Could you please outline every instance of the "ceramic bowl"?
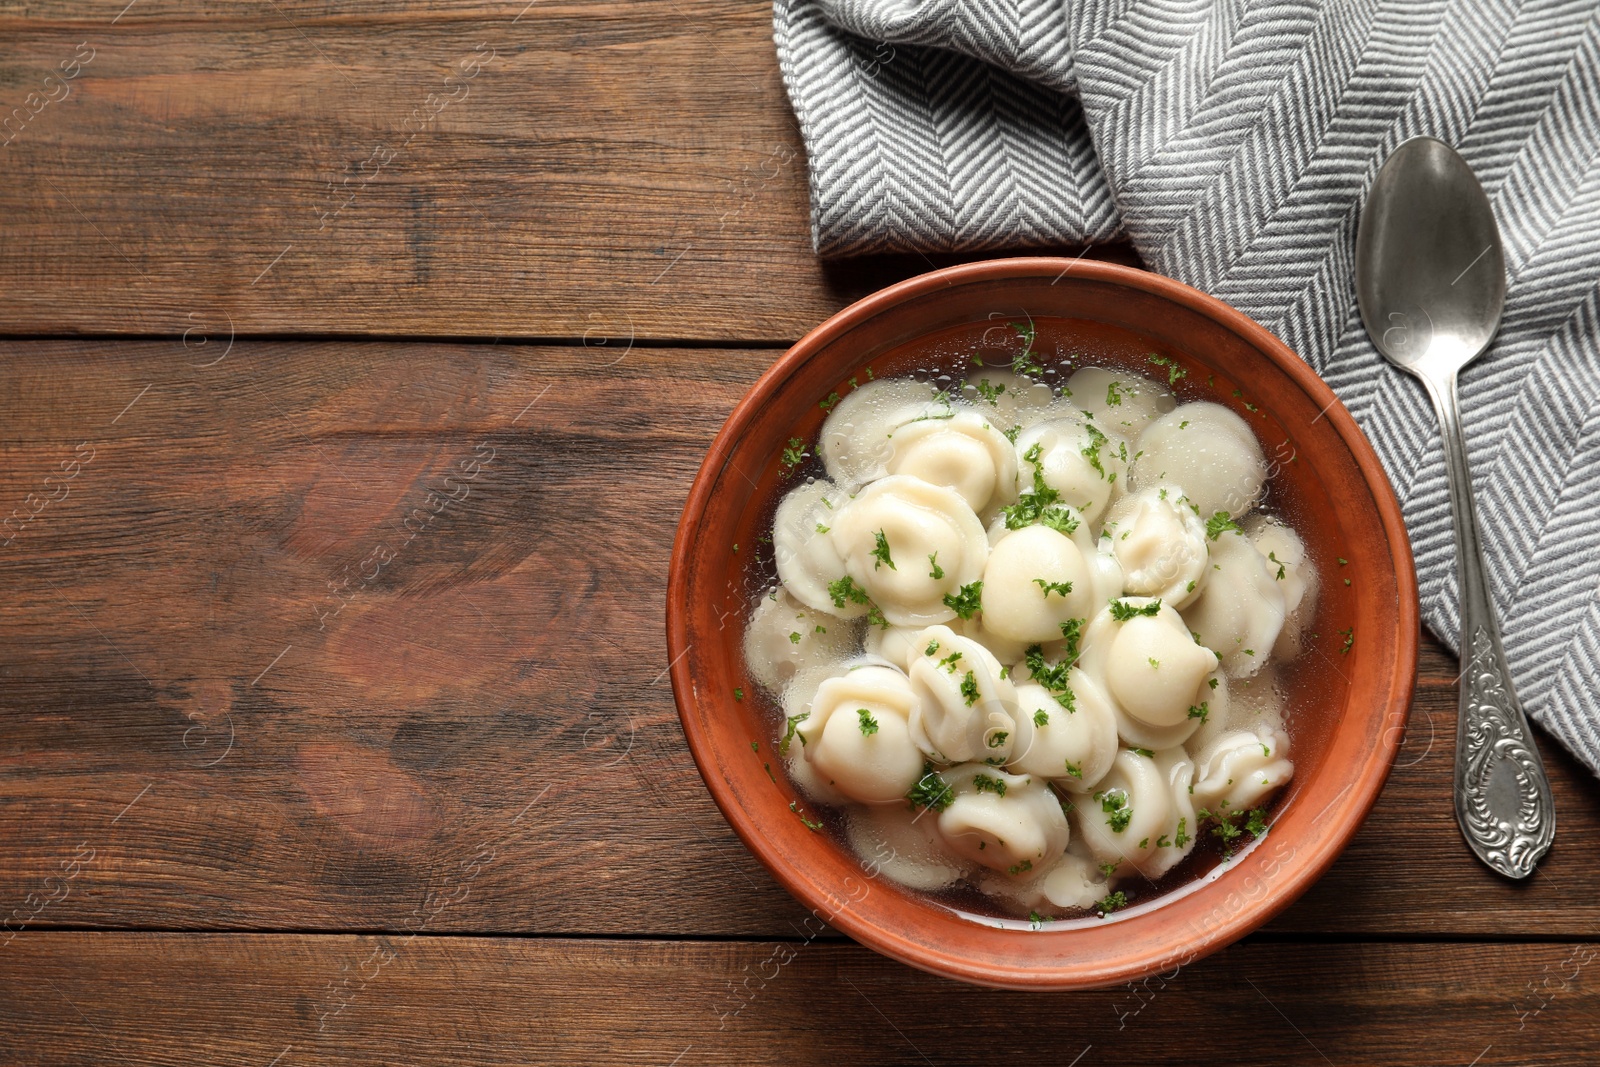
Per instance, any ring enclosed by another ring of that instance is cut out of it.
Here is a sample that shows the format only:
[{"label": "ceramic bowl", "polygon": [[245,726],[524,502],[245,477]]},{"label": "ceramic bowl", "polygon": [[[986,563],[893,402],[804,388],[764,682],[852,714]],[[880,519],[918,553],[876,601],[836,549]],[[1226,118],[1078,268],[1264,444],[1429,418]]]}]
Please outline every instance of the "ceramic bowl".
[{"label": "ceramic bowl", "polygon": [[[1135,269],[1079,259],[1019,258],[957,266],[898,283],[839,312],[798,342],[751,387],[716,437],[693,484],[674,545],[666,609],[672,683],[688,746],[714,799],[745,844],[786,888],[820,918],[867,946],[915,967],[983,985],[1040,989],[1097,988],[1173,969],[1231,943],[1283,910],[1323,873],[1347,844],[1379,794],[1401,739],[1414,685],[1419,630],[1416,578],[1397,500],[1372,448],[1330,388],[1283,343],[1241,313],[1179,282]],[[1042,353],[1052,345],[1113,362],[1142,363],[1155,352],[1187,369],[1180,393],[1225,403],[1251,423],[1273,467],[1273,492],[1320,565],[1322,592],[1290,714],[1296,774],[1275,805],[1271,830],[1168,894],[1135,900],[1126,910],[1043,924],[985,918],[877,877],[833,834],[815,831],[808,805],[787,781],[772,741],[779,715],[745,671],[741,647],[743,619],[772,569],[762,556],[775,502],[794,476],[781,459],[791,438],[815,441],[827,398],[868,373],[891,374],[931,337],[977,336],[1014,321],[1036,322]]]}]

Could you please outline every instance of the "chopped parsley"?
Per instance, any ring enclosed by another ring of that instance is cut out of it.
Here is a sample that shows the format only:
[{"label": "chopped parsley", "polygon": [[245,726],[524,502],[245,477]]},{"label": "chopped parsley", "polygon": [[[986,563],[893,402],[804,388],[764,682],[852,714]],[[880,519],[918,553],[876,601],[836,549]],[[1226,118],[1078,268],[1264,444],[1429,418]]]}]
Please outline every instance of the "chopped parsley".
[{"label": "chopped parsley", "polygon": [[1107,390],[1106,399],[1107,405],[1116,406],[1120,406],[1123,398],[1120,387],[1120,382],[1113,380],[1108,383]]},{"label": "chopped parsley", "polygon": [[1230,531],[1241,532],[1239,525],[1225,511],[1217,511],[1206,522],[1206,533],[1209,540],[1217,541],[1223,533]]},{"label": "chopped parsley", "polygon": [[1147,758],[1153,758],[1154,754],[1151,750],[1133,746],[1129,750],[1138,755]]},{"label": "chopped parsley", "polygon": [[1065,641],[1064,657],[1062,661],[1070,667],[1076,663],[1080,654],[1081,631],[1085,620],[1077,618],[1073,618],[1061,623],[1060,627]]},{"label": "chopped parsley", "polygon": [[878,732],[879,724],[867,708],[858,708],[859,731],[864,735],[870,736]]},{"label": "chopped parsley", "polygon": [[1005,797],[1007,790],[1007,784],[1002,780],[985,774],[981,773],[975,775],[972,781],[977,793],[993,793],[1000,797]]},{"label": "chopped parsley", "polygon": [[1345,639],[1340,650],[1341,654],[1347,654],[1352,650],[1354,640],[1352,627],[1338,631]]},{"label": "chopped parsley", "polygon": [[1025,859],[1019,864],[1008,867],[1008,874],[1015,875],[1033,870],[1031,860]]},{"label": "chopped parsley", "polygon": [[1185,590],[1186,593],[1191,593],[1195,590],[1197,583],[1195,580],[1190,580],[1187,584]]},{"label": "chopped parsley", "polygon": [[955,798],[952,788],[930,765],[925,763],[923,777],[907,792],[907,798],[913,806],[941,812],[948,808]]},{"label": "chopped parsley", "polygon": [[931,657],[938,652],[940,646],[937,640],[933,640],[925,647],[923,655]]},{"label": "chopped parsley", "polygon": [[1009,735],[1007,731],[997,731],[988,738],[987,745],[990,748],[998,748],[1004,746]]},{"label": "chopped parsley", "polygon": [[791,469],[798,466],[810,455],[804,448],[804,441],[797,437],[789,439],[787,447],[783,450],[782,461],[786,468]]},{"label": "chopped parsley", "polygon": [[956,594],[946,594],[943,598],[943,603],[963,619],[969,619],[980,610],[982,584],[981,580],[962,586]]},{"label": "chopped parsley", "polygon": [[836,391],[832,391],[827,398],[819,402],[819,407],[825,412],[830,411],[841,399],[840,394]]},{"label": "chopped parsley", "polygon": [[1120,833],[1126,830],[1134,813],[1129,805],[1126,793],[1118,789],[1113,789],[1094,794],[1094,799],[1101,803],[1102,812],[1108,816],[1108,823],[1112,832]]},{"label": "chopped parsley", "polygon": [[1042,578],[1034,578],[1033,582],[1041,587],[1045,599],[1053,592],[1065,597],[1072,592],[1073,586],[1071,581],[1057,582],[1048,582]]},{"label": "chopped parsley", "polygon": [[1336,557],[1337,561],[1340,566],[1347,566],[1349,561],[1342,557]]},{"label": "chopped parsley", "polygon": [[1035,727],[1045,727],[1049,721],[1049,714],[1044,708],[1036,709],[1032,717]]},{"label": "chopped parsley", "polygon": [[1171,847],[1171,842],[1166,834],[1159,836],[1156,842],[1156,847],[1161,848],[1167,848]]},{"label": "chopped parsley", "polygon": [[1036,362],[1032,360],[1033,346],[1036,339],[1036,329],[1031,320],[1025,324],[1014,321],[1010,324],[1023,342],[1023,351],[1013,358],[1011,368],[1014,373],[1025,376],[1042,376],[1043,368]]},{"label": "chopped parsley", "polygon": [[954,674],[957,662],[962,659],[962,653],[959,651],[955,651],[948,656],[940,660],[937,665],[944,668],[950,673]]},{"label": "chopped parsley", "polygon": [[1285,579],[1286,573],[1286,568],[1284,563],[1276,558],[1274,551],[1269,551],[1267,559],[1277,565],[1276,580],[1281,581]]},{"label": "chopped parsley", "polygon": [[875,605],[869,604],[868,612],[866,617],[869,624],[878,626],[886,630],[890,624],[879,608]]},{"label": "chopped parsley", "polygon": [[1025,652],[1025,662],[1034,681],[1048,690],[1058,703],[1069,712],[1076,712],[1075,695],[1068,682],[1070,669],[1069,662],[1047,663],[1040,645],[1031,645]]},{"label": "chopped parsley", "polygon": [[802,640],[802,635],[798,632],[791,631],[788,636],[792,644],[797,644]]},{"label": "chopped parsley", "polygon": [[1113,599],[1110,603],[1110,609],[1113,620],[1120,622],[1125,622],[1137,617],[1153,617],[1159,614],[1161,607],[1161,599],[1156,599],[1145,605],[1141,606],[1130,605],[1125,600]]},{"label": "chopped parsley", "polygon": [[1187,371],[1178,364],[1175,359],[1153,354],[1148,357],[1148,362],[1155,365],[1167,367],[1169,386],[1175,386],[1178,381],[1187,375]]},{"label": "chopped parsley", "polygon": [[1042,445],[1036,441],[1023,455],[1023,459],[1033,466],[1033,489],[1019,494],[1018,503],[1002,508],[1002,515],[1007,529],[1016,530],[1035,524],[1043,524],[1065,535],[1073,533],[1080,524],[1069,508],[1060,504],[1060,493],[1046,482],[1042,473]]},{"label": "chopped parsley", "polygon": [[1006,388],[1004,383],[994,387],[986,378],[980,380],[975,387],[980,396],[992,405],[996,405],[1000,395],[1004,393]]},{"label": "chopped parsley", "polygon": [[1187,821],[1186,817],[1180,817],[1177,826],[1174,842],[1176,847],[1183,848],[1191,839],[1187,832],[1186,825]]},{"label": "chopped parsley", "polygon": [[820,831],[823,827],[823,823],[819,821],[815,822],[807,818],[805,814],[799,810],[797,801],[791,801],[789,806],[790,810],[796,814],[805,827],[813,832]]},{"label": "chopped parsley", "polygon": [[1201,726],[1207,722],[1210,711],[1208,701],[1203,701],[1197,706],[1190,706],[1188,709],[1188,717],[1199,719]]},{"label": "chopped parsley", "polygon": [[1021,429],[1021,425],[1014,426],[1002,431],[1007,440],[1014,445]]},{"label": "chopped parsley", "polygon": [[[778,745],[780,753],[786,754],[794,737],[797,736],[797,727],[810,716],[808,712],[786,718],[786,730]],[[799,735],[803,746],[805,745],[805,736]]]},{"label": "chopped parsley", "polygon": [[1092,468],[1098,472],[1102,480],[1114,480],[1114,475],[1109,479],[1101,459],[1100,448],[1109,443],[1109,439],[1097,428],[1091,424],[1085,423],[1084,428],[1090,436],[1090,444],[1083,447],[1080,452],[1089,462]]},{"label": "chopped parsley", "polygon": [[832,528],[818,521],[815,528],[818,534],[828,534]]},{"label": "chopped parsley", "polygon": [[1253,836],[1258,837],[1266,831],[1267,827],[1265,820],[1265,810],[1257,808],[1249,811],[1245,829]]},{"label": "chopped parsley", "polygon": [[874,570],[880,569],[881,565],[886,564],[893,570],[898,570],[892,559],[890,547],[884,531],[880,529],[875,535],[875,546],[870,554],[874,559]]},{"label": "chopped parsley", "polygon": [[742,701],[744,697],[744,692],[741,687],[737,687],[733,690],[733,694],[736,701]]},{"label": "chopped parsley", "polygon": [[929,573],[930,578],[936,580],[942,579],[945,575],[945,571],[937,562],[937,550],[928,556],[931,569]]},{"label": "chopped parsley", "polygon": [[1113,876],[1119,864],[1117,861],[1109,861],[1098,864],[1098,868],[1106,878]]},{"label": "chopped parsley", "polygon": [[1147,661],[1153,670],[1158,670],[1160,666],[1159,661],[1153,657],[1147,657]]},{"label": "chopped parsley", "polygon": [[[979,687],[974,672],[969,670],[965,674],[960,686],[960,692],[967,706],[973,705],[979,698]],[[992,741],[989,747],[997,747]],[[1001,744],[1005,735],[1001,734]]]},{"label": "chopped parsley", "polygon": [[1083,773],[1080,765],[1067,759],[1064,763],[1067,774],[1080,780],[1080,782],[1083,778]]},{"label": "chopped parsley", "polygon": [[827,591],[836,608],[842,608],[849,602],[864,605],[869,604],[869,599],[864,589],[857,585],[850,576],[846,575],[828,584]]},{"label": "chopped parsley", "polygon": [[1128,901],[1125,892],[1118,890],[1110,893],[1095,905],[1096,910],[1103,916],[1127,906]]}]

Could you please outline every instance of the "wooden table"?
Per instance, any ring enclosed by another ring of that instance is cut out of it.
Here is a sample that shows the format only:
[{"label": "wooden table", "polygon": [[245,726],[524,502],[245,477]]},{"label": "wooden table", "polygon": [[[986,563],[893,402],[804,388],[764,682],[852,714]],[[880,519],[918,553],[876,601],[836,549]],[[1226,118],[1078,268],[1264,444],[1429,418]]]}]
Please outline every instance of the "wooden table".
[{"label": "wooden table", "polygon": [[1344,858],[1284,916],[1229,951],[1143,985],[1073,996],[980,991],[914,972],[816,927],[740,845],[710,801],[684,749],[667,682],[662,617],[668,544],[697,461],[737,397],[787,344],[848,300],[930,265],[918,256],[823,266],[810,254],[802,154],[776,71],[764,0],[391,3],[37,0],[0,13],[0,349],[0,516],[0,723],[0,1063],[311,1063],[864,1064],[1026,1061],[1048,1063],[1579,1063],[1600,1057],[1599,788],[1547,740],[1562,836],[1530,885],[1507,885],[1470,857],[1454,830],[1449,798],[1455,665],[1428,641],[1410,733],[1381,803]]}]

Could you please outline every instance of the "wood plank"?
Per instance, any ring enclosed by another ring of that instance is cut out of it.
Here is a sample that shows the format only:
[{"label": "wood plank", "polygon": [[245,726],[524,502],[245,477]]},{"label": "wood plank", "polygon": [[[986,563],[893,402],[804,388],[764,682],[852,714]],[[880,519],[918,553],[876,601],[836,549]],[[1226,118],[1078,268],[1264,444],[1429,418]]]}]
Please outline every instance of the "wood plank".
[{"label": "wood plank", "polygon": [[[739,395],[770,362],[771,351],[352,343],[221,343],[198,349],[171,342],[1,342],[0,516],[40,509],[0,534],[0,715],[0,921],[18,925],[203,929],[394,930],[764,936],[788,933],[803,913],[743,849],[714,808],[685,750],[668,689],[662,618],[667,555],[680,507],[704,449]],[[1303,932],[1587,936],[1600,927],[1600,859],[1585,844],[1600,832],[1600,788],[1547,743],[1562,829],[1555,849],[1528,886],[1503,883],[1467,854],[1450,820],[1453,666],[1434,650],[1425,657],[1416,730],[1377,809],[1347,855],[1273,929]],[[429,491],[461,497],[432,515]]]},{"label": "wood plank", "polygon": [[[825,268],[811,252],[802,147],[778,77],[766,0],[717,0],[685,9],[674,0],[488,5],[424,17],[405,11],[375,21],[380,4],[330,18],[331,4],[274,4],[241,18],[235,5],[214,5],[206,18],[187,5],[142,3],[112,27],[120,3],[97,4],[68,21],[6,18],[0,105],[7,180],[0,188],[8,239],[0,247],[0,334],[114,333],[176,336],[196,327],[240,333],[552,338],[615,337],[779,342],[795,339],[836,309],[892,279],[924,271],[936,260],[914,255]],[[1099,254],[1131,260],[1126,247]]]},{"label": "wood plank", "polygon": [[1077,994],[1029,994],[976,989],[916,972],[853,945],[822,942],[728,943],[480,938],[55,933],[22,935],[0,955],[0,1023],[17,1060],[35,1064],[208,1062],[302,1067],[351,1062],[661,1064],[911,1064],[990,1061],[1003,1050],[1061,1064],[1230,1062],[1240,1064],[1572,1064],[1600,1057],[1600,1000],[1594,980],[1596,944],[1247,944],[1140,986]]}]

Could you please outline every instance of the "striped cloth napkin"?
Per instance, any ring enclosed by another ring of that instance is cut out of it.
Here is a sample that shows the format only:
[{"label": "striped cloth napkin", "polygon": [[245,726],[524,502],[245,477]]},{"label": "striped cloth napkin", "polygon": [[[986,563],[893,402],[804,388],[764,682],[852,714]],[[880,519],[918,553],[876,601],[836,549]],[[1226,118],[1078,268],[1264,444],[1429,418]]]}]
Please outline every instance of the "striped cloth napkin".
[{"label": "striped cloth napkin", "polygon": [[819,0],[775,0],[775,36],[782,72],[808,151],[814,241],[819,254],[993,249],[1130,239],[1148,266],[1221,298],[1272,329],[1331,384],[1374,442],[1402,502],[1417,561],[1426,624],[1454,647],[1459,627],[1452,525],[1436,423],[1421,386],[1383,362],[1363,330],[1354,299],[1353,251],[1359,208],[1380,163],[1405,138],[1428,133],[1456,146],[1487,186],[1505,239],[1509,290],[1503,326],[1492,349],[1462,377],[1462,396],[1485,548],[1515,681],[1529,714],[1600,774],[1600,162],[1600,9],[1590,0]]}]

